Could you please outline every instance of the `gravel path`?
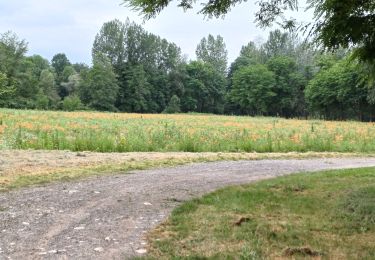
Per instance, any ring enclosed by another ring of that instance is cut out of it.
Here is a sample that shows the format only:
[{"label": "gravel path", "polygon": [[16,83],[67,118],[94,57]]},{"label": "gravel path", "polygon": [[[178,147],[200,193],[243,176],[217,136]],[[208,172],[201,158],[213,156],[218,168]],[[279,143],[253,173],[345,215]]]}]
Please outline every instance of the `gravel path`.
[{"label": "gravel path", "polygon": [[349,159],[275,160],[224,162],[194,164],[166,169],[149,170],[109,176],[91,178],[76,182],[51,184],[44,187],[34,187],[6,193],[0,193],[0,259],[124,259],[145,253],[144,234],[165,219],[174,207],[184,201],[224,186],[251,182],[256,180],[274,177],[291,173],[329,169],[375,166],[375,159],[365,158]]}]

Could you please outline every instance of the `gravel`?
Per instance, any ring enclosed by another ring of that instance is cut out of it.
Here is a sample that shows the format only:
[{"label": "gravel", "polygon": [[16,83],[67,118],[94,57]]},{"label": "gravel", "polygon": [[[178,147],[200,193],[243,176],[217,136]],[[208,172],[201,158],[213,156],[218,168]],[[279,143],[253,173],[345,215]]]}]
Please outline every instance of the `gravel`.
[{"label": "gravel", "polygon": [[185,201],[222,187],[230,185],[242,184],[292,173],[330,169],[375,166],[375,159],[371,158],[339,159],[277,160],[198,163],[172,168],[132,172],[128,174],[115,174],[110,176],[94,177],[74,182],[56,183],[40,187],[32,187],[0,194],[0,259],[125,259],[146,254],[145,234],[166,219],[173,208]]}]

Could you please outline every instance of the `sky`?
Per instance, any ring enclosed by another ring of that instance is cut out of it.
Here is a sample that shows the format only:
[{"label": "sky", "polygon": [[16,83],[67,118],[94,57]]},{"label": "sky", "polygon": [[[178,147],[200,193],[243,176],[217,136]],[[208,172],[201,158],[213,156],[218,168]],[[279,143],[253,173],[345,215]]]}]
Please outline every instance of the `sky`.
[{"label": "sky", "polygon": [[[29,44],[29,50],[28,55],[38,54],[50,60],[57,53],[65,53],[72,63],[78,62],[91,63],[91,49],[95,36],[105,22],[115,19],[125,21],[127,17],[132,21],[142,25],[147,31],[165,38],[181,47],[182,51],[190,59],[194,59],[196,46],[202,38],[209,34],[216,35],[220,34],[224,38],[228,52],[229,61],[233,61],[238,55],[242,46],[251,41],[261,43],[267,39],[269,29],[264,30],[256,26],[254,20],[257,7],[254,1],[243,3],[232,9],[225,18],[207,20],[201,15],[197,14],[198,9],[190,10],[186,12],[176,6],[178,2],[174,1],[155,18],[146,21],[136,12],[121,4],[123,0],[14,0],[10,1],[0,0],[0,34],[10,30],[16,33],[21,39],[25,39]],[[291,15],[302,21],[307,22],[312,19],[311,11],[305,12],[302,5],[300,11]]]}]

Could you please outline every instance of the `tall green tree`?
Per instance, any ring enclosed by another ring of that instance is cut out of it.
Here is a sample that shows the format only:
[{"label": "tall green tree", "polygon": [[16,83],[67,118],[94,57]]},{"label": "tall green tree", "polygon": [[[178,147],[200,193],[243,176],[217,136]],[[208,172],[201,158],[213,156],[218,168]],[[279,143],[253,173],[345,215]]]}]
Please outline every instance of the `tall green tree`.
[{"label": "tall green tree", "polygon": [[9,101],[14,95],[16,91],[16,90],[15,86],[11,85],[5,73],[0,72],[0,106],[8,106],[9,102],[8,104]]},{"label": "tall green tree", "polygon": [[151,94],[150,89],[151,87],[147,80],[147,76],[145,71],[142,65],[132,66],[124,70],[119,79],[120,81],[120,89],[117,102],[117,106],[121,111],[128,112],[138,112],[140,113],[149,111],[150,97]]},{"label": "tall green tree", "polygon": [[224,97],[226,85],[225,77],[214,68],[211,64],[198,61],[193,61],[186,66],[187,76],[184,83],[184,92],[181,98],[181,104],[183,112],[217,113],[223,113],[224,107]]},{"label": "tall green tree", "polygon": [[85,95],[81,100],[85,100],[87,105],[92,108],[97,110],[106,111],[116,111],[115,104],[119,89],[117,79],[112,66],[108,59],[104,56],[98,56],[93,60],[94,64],[92,68],[87,73],[83,74],[83,78],[80,86],[81,90],[81,95]]},{"label": "tall green tree", "polygon": [[124,23],[116,19],[116,20],[111,21],[104,23],[100,31],[96,36],[93,45],[92,52],[93,60],[98,55],[104,55],[108,58],[115,70],[122,66],[127,59],[127,54],[126,33],[129,21]]},{"label": "tall green tree", "polygon": [[65,89],[62,85],[63,82],[66,81],[69,76],[66,70],[70,71],[71,65],[71,64],[67,57],[64,53],[57,53],[52,59],[51,64],[55,71],[56,75],[56,82],[59,96],[62,98],[66,97],[68,94]]},{"label": "tall green tree", "polygon": [[274,91],[275,86],[276,82],[274,73],[268,70],[266,66],[260,64],[256,65],[244,67],[235,72],[233,78],[233,87],[231,91],[230,96],[231,100],[239,104],[243,112],[244,113],[252,115],[267,115],[270,107],[271,107],[275,96],[277,95]]},{"label": "tall green tree", "polygon": [[368,91],[367,85],[361,81],[360,72],[355,64],[348,62],[348,59],[342,59],[330,67],[323,68],[309,83],[305,91],[306,99],[312,112],[327,119],[335,119],[356,118],[360,120],[367,118],[372,120],[374,108],[373,106],[369,104],[367,97]]},{"label": "tall green tree", "polygon": [[283,32],[280,30],[275,30],[270,32],[267,42],[263,45],[263,50],[265,54],[268,59],[273,57],[280,56],[294,56],[294,43],[292,37],[289,33],[285,32]]},{"label": "tall green tree", "polygon": [[180,100],[177,95],[173,95],[169,102],[168,106],[166,108],[163,112],[163,113],[167,113],[171,114],[173,113],[177,113],[181,112],[180,104]]},{"label": "tall green tree", "polygon": [[39,89],[41,89],[43,94],[47,97],[48,102],[46,107],[44,108],[52,108],[57,107],[57,104],[60,99],[60,98],[57,92],[57,88],[54,75],[50,70],[46,69],[42,71],[41,71],[38,85]]},{"label": "tall green tree", "polygon": [[210,64],[221,74],[225,75],[227,70],[227,59],[228,54],[225,43],[223,38],[219,35],[215,38],[213,35],[209,34],[207,38],[203,38],[198,45],[196,51],[197,59]]},{"label": "tall green tree", "polygon": [[273,91],[276,95],[272,104],[269,108],[269,112],[273,115],[277,115],[285,117],[302,116],[306,114],[306,108],[304,100],[304,90],[308,80],[304,78],[304,75],[299,72],[296,62],[291,58],[287,56],[278,56],[268,60],[267,65],[268,69],[274,73],[275,77],[275,86],[273,89]]},{"label": "tall green tree", "polygon": [[28,46],[25,40],[20,40],[16,34],[10,31],[6,32],[7,33],[0,34],[0,71],[6,74],[7,78],[11,81],[14,77],[22,63],[25,55],[27,51]]},{"label": "tall green tree", "polygon": [[[54,68],[56,73],[58,77],[61,77],[63,76],[63,72],[66,66],[71,66],[71,64],[69,60],[65,54],[63,53],[59,53],[55,55],[54,55],[51,62],[52,67]],[[59,78],[57,79],[60,80]],[[61,80],[62,82],[62,79]]]}]

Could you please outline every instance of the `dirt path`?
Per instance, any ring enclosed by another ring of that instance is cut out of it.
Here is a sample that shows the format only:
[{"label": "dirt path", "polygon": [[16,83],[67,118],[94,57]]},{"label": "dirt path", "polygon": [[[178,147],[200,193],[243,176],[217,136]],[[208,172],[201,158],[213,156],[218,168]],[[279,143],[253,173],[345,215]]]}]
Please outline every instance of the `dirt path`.
[{"label": "dirt path", "polygon": [[145,243],[143,239],[145,233],[165,219],[174,207],[183,201],[195,197],[224,186],[245,183],[295,172],[329,169],[375,166],[375,159],[367,158],[347,159],[276,160],[224,162],[194,164],[172,168],[134,172],[131,174],[96,177],[76,182],[51,184],[44,187],[37,187],[24,189],[7,193],[0,193],[0,259],[125,259],[135,255],[144,253]]}]

